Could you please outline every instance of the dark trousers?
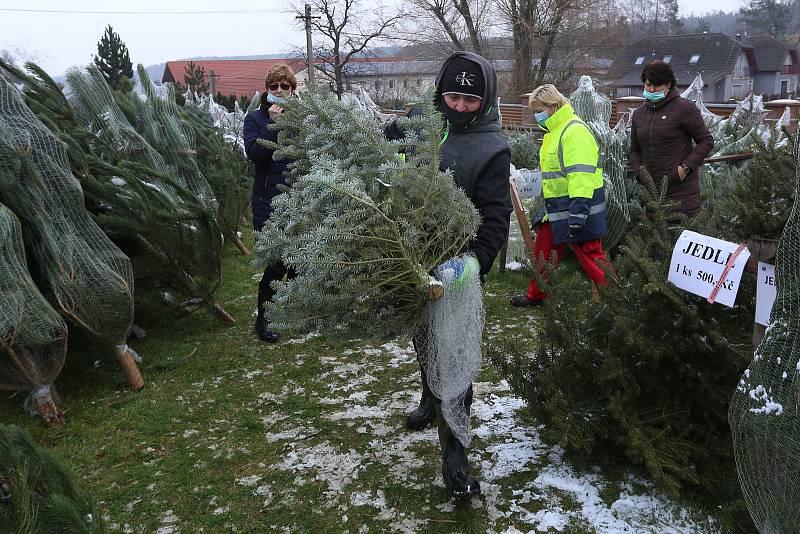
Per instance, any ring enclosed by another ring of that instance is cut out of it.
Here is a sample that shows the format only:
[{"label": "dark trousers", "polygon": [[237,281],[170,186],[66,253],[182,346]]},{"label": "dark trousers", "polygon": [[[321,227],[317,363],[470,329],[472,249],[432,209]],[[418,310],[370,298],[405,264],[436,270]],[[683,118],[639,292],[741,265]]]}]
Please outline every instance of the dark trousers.
[{"label": "dark trousers", "polygon": [[294,268],[287,268],[281,261],[279,263],[268,265],[265,270],[259,283],[258,299],[257,303],[260,314],[263,307],[263,303],[272,299],[275,294],[275,290],[271,286],[271,282],[279,280],[286,276],[290,279],[296,275]]}]

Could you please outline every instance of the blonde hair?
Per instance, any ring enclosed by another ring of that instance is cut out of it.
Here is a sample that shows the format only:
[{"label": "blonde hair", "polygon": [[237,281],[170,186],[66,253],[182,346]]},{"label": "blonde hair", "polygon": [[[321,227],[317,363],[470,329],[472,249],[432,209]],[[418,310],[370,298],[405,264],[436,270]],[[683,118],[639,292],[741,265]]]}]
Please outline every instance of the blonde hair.
[{"label": "blonde hair", "polygon": [[268,88],[270,83],[280,82],[282,80],[286,80],[292,87],[293,92],[297,87],[297,81],[294,72],[290,66],[286,64],[276,64],[270,68],[265,77],[265,88]]},{"label": "blonde hair", "polygon": [[567,102],[566,97],[558,91],[554,85],[550,84],[545,84],[535,88],[529,95],[528,102],[529,107],[532,108],[537,104],[541,104],[545,106],[556,105],[560,107]]}]

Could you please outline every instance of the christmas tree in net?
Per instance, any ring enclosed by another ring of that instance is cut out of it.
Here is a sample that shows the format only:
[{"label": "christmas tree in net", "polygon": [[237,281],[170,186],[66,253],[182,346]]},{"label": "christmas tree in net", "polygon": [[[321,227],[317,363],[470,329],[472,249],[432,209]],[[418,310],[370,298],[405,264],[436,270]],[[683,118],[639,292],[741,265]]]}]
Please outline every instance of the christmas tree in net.
[{"label": "christmas tree in net", "polygon": [[[47,426],[63,422],[50,387],[60,372],[66,358],[67,328],[63,320],[42,295],[29,274],[19,220],[9,209],[0,204],[0,296],[0,386],[2,390],[30,392],[28,403],[32,409],[39,413]],[[4,176],[0,170],[0,186],[4,185]]]},{"label": "christmas tree in net", "polygon": [[271,201],[275,210],[256,242],[256,266],[280,260],[297,271],[296,278],[274,284],[277,290],[273,303],[267,303],[267,317],[275,328],[308,331],[318,328],[331,334],[387,337],[416,331],[423,319],[421,312],[429,300],[432,280],[429,273],[439,264],[461,253],[474,237],[480,222],[479,214],[462,190],[457,187],[451,174],[439,171],[439,146],[442,134],[442,119],[430,103],[423,104],[423,113],[414,119],[403,119],[408,136],[401,142],[386,141],[375,119],[351,104],[340,102],[330,95],[312,93],[288,102],[278,121],[279,135],[274,158],[293,158],[290,168],[291,189]]},{"label": "christmas tree in net", "polygon": [[[795,201],[778,246],[775,265],[777,292],[765,337],[754,353],[752,361],[744,372],[732,398],[728,415],[732,432],[738,475],[744,498],[754,522],[760,532],[771,533],[797,532],[800,521],[800,491],[796,485],[800,472],[800,419],[798,411],[798,397],[800,382],[800,207]],[[800,194],[800,135],[796,135],[794,141],[794,198]]]}]

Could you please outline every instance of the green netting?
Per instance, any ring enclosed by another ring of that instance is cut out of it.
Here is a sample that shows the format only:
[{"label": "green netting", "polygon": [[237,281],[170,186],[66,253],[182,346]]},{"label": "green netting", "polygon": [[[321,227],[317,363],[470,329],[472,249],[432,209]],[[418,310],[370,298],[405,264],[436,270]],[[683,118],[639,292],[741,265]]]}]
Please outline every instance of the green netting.
[{"label": "green netting", "polygon": [[216,199],[211,187],[201,172],[194,157],[196,153],[194,131],[179,115],[174,95],[174,85],[165,83],[160,89],[165,93],[162,100],[143,66],[138,66],[139,83],[138,87],[142,87],[143,94],[130,93],[130,98],[135,117],[134,127],[142,136],[164,159],[170,175],[181,178],[186,187],[211,211],[215,211],[217,206]]},{"label": "green netting", "polygon": [[25,104],[19,91],[0,75],[0,172],[6,176],[7,181],[0,190],[0,198],[23,220],[25,240],[38,270],[49,285],[60,308],[74,321],[92,335],[111,343],[124,344],[133,319],[133,275],[130,261],[99,228],[84,208],[83,194],[77,179],[72,175],[65,145],[43,125]]},{"label": "green netting", "polygon": [[[733,395],[728,414],[732,431],[738,473],[743,495],[755,523],[761,533],[796,533],[800,524],[800,491],[796,488],[800,476],[800,414],[798,410],[800,402],[800,203],[795,202],[779,243],[776,259],[776,277],[777,293],[764,339],[755,351],[751,364],[745,371]],[[785,178],[795,180],[795,199],[800,193],[800,134],[795,137],[794,150],[795,165],[794,176]]]},{"label": "green netting", "polygon": [[107,84],[97,70],[91,67],[82,72],[74,70],[67,75],[70,92],[69,104],[74,107],[83,127],[88,129],[92,140],[86,148],[89,166],[93,176],[86,176],[84,188],[96,199],[95,215],[105,231],[119,241],[124,242],[135,261],[137,277],[153,278],[186,294],[192,299],[198,299],[213,305],[213,295],[220,283],[221,271],[220,256],[222,238],[215,212],[208,207],[209,194],[204,202],[191,191],[185,177],[171,173],[168,163],[132,126],[116,102]]},{"label": "green netting", "polygon": [[[0,204],[0,296],[0,385],[0,389],[16,391],[46,392],[60,372],[64,362],[66,353],[67,330],[64,321],[41,294],[31,278],[27,266],[19,221],[9,209]],[[8,177],[0,173],[0,187],[4,187]]]},{"label": "green netting", "polygon": [[252,164],[245,156],[242,135],[244,116],[236,101],[234,112],[228,112],[224,107],[210,101],[199,106],[192,93],[186,93],[185,98],[185,106],[180,115],[192,129],[197,142],[196,156],[199,167],[211,186],[218,202],[217,218],[224,235],[235,243],[242,251],[247,251],[240,239],[239,228],[242,220],[246,215],[251,201],[252,179]]},{"label": "green netting", "polygon": [[597,139],[600,151],[599,163],[603,170],[605,188],[606,212],[608,232],[603,239],[603,245],[606,250],[610,250],[618,244],[626,232],[631,220],[628,204],[628,197],[626,181],[626,168],[629,144],[629,133],[625,121],[619,121],[613,130],[609,126],[612,110],[612,104],[609,98],[597,93],[589,76],[582,76],[578,88],[570,95],[569,100],[576,113],[589,127]]}]

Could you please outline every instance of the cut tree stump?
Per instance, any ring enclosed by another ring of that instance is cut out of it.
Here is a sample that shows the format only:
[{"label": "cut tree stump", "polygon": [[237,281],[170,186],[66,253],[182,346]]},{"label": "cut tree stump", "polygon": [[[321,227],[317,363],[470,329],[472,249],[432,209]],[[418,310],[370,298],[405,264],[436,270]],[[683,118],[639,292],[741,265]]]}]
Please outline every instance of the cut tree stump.
[{"label": "cut tree stump", "polygon": [[54,386],[52,385],[48,388],[42,388],[32,395],[31,401],[33,406],[40,416],[47,427],[62,426],[64,423],[63,413],[57,404],[57,400],[58,396]]},{"label": "cut tree stump", "polygon": [[245,256],[250,256],[251,252],[243,242],[238,237],[234,237],[232,241],[238,250]]},{"label": "cut tree stump", "polygon": [[137,391],[142,389],[145,384],[131,349],[129,349],[126,345],[115,346],[115,356],[121,367],[126,377],[128,383],[132,390]]},{"label": "cut tree stump", "polygon": [[227,326],[232,326],[236,324],[236,320],[225,310],[218,304],[218,303],[214,302],[210,304],[210,310],[213,315]]}]

